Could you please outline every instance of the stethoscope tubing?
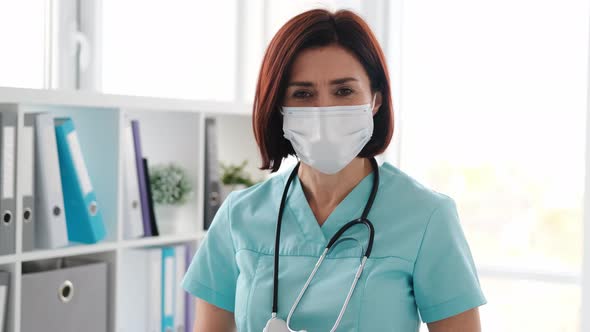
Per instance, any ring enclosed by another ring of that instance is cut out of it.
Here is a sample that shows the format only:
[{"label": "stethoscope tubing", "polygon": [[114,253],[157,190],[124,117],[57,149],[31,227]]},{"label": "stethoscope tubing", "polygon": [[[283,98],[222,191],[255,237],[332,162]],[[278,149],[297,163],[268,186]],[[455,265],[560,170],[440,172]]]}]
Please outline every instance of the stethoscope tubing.
[{"label": "stethoscope tubing", "polygon": [[[357,271],[351,288],[332,331],[337,327],[343,315],[345,309],[351,297],[357,282],[361,275],[367,260],[372,252],[374,237],[374,226],[367,218],[377,193],[379,181],[379,175],[378,166],[375,158],[370,158],[374,174],[373,181],[373,186],[370,195],[360,218],[350,221],[339,229],[332,237],[326,246],[322,254],[316,263],[313,270],[297,298],[288,315],[287,325],[294,311],[318,269],[334,244],[341,236],[345,232],[350,228],[359,224],[363,224],[368,228],[369,234],[369,241],[360,265]],[[279,252],[280,238],[282,219],[288,191],[291,183],[298,171],[300,163],[299,161],[292,171],[285,186],[282,196],[277,220],[274,255],[273,286],[273,296],[272,317],[276,317],[278,310],[278,290]]]}]

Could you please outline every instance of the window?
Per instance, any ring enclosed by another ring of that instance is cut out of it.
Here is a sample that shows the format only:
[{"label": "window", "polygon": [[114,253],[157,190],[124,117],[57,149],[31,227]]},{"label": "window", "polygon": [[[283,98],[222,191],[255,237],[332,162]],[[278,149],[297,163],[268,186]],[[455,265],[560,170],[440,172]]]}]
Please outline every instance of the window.
[{"label": "window", "polygon": [[[578,331],[581,289],[577,281],[581,271],[582,252],[585,134],[588,44],[588,2],[581,0],[558,1],[504,0],[491,2],[418,0],[405,2],[403,19],[401,116],[403,129],[400,168],[436,190],[450,195],[456,200],[462,224],[480,272],[482,287],[490,302],[481,309],[483,329],[493,331]],[[501,280],[486,276],[491,269]],[[538,282],[539,276],[553,281]]]},{"label": "window", "polygon": [[580,317],[580,311],[576,309],[580,306],[580,289],[578,285],[563,284],[525,280],[510,280],[484,277],[480,279],[489,303],[481,309],[482,331],[555,331],[572,332],[579,331]]},{"label": "window", "polygon": [[347,9],[352,10],[358,14],[362,14],[361,1],[359,0],[346,0],[342,1],[332,0],[323,1],[313,0],[296,1],[284,0],[279,0],[277,1],[268,1],[268,7],[267,9],[269,14],[267,18],[268,29],[267,42],[269,41],[284,23],[298,14],[314,8],[321,8],[330,10]]},{"label": "window", "polygon": [[46,46],[45,33],[47,5],[47,1],[35,0],[33,1],[6,1],[0,2],[0,43],[2,47],[0,54],[0,86],[24,88],[43,88],[45,76],[45,54]]},{"label": "window", "polygon": [[[581,273],[583,250],[583,206],[586,150],[587,74],[590,0],[501,0],[484,2],[464,0],[378,0],[247,0],[209,1],[177,0],[166,2],[131,0],[102,0],[102,12],[85,11],[78,20],[94,19],[91,23],[100,22],[102,38],[90,47],[100,51],[96,62],[102,87],[95,87],[107,93],[236,102],[252,102],[264,49],[279,27],[295,15],[311,8],[350,9],[365,17],[384,46],[391,74],[396,130],[387,158],[425,185],[455,198],[464,230],[480,273],[480,280],[489,303],[480,309],[484,331],[580,331]],[[48,23],[75,21],[78,1],[0,1],[0,39],[4,52],[0,52],[0,86],[31,88],[55,88],[71,88],[58,78],[74,76],[77,71],[69,26],[53,36]],[[61,8],[49,8],[51,3],[59,3]],[[293,165],[292,157],[283,166]]]},{"label": "window", "polygon": [[177,0],[169,2],[131,0],[125,1],[103,0],[103,63],[102,68],[103,91],[109,93],[192,99],[228,101],[234,99],[235,90],[236,54],[236,1],[207,1]]}]

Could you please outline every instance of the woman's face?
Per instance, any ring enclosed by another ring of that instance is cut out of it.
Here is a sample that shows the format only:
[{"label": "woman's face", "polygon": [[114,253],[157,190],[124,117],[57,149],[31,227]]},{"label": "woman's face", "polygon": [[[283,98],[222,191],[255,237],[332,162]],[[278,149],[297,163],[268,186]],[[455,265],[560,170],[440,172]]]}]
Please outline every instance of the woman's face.
[{"label": "woman's face", "polygon": [[[346,49],[338,45],[330,45],[325,47],[302,50],[295,58],[291,70],[282,104],[284,106],[328,106],[370,104],[373,100],[373,94],[370,87],[370,80],[361,63]],[[375,114],[381,104],[381,93],[377,92],[373,114]]]}]

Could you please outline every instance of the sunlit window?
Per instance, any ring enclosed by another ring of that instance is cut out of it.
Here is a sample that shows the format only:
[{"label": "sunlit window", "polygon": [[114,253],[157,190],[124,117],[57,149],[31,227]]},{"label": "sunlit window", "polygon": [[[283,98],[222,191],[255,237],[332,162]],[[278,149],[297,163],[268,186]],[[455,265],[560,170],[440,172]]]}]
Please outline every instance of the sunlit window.
[{"label": "sunlit window", "polygon": [[[490,2],[417,0],[405,2],[402,47],[402,123],[401,168],[436,190],[452,196],[457,202],[460,217],[477,265],[502,271],[521,270],[537,271],[547,275],[575,275],[581,272],[582,246],[582,205],[583,193],[588,44],[588,2],[581,0],[558,1],[504,0]],[[515,278],[500,281],[483,277],[482,286],[491,303],[482,307],[484,331],[578,331],[580,288],[576,282],[556,279],[556,283],[543,283]],[[543,323],[533,324],[541,316]]]},{"label": "sunlit window", "polygon": [[205,6],[201,1],[181,0],[168,2],[130,0],[122,1],[107,0],[103,2],[103,62],[102,66],[103,82],[103,91],[109,93],[207,100],[233,100],[235,92],[236,52],[236,1],[208,1]]},{"label": "sunlit window", "polygon": [[0,86],[26,88],[44,88],[45,44],[46,6],[49,1],[37,0],[31,1],[0,1],[0,45],[2,45],[0,55]]}]

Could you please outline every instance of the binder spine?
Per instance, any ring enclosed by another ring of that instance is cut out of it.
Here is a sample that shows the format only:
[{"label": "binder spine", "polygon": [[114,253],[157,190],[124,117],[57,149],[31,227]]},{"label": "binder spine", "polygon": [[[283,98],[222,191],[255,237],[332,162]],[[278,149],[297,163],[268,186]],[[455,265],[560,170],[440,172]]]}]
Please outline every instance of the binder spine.
[{"label": "binder spine", "polygon": [[206,118],[205,121],[205,178],[205,200],[204,205],[205,209],[204,214],[204,229],[208,229],[215,215],[221,204],[221,189],[220,180],[218,172],[217,140],[216,125],[215,119],[211,118]]},{"label": "binder spine", "polygon": [[35,169],[35,179],[36,193],[35,197],[36,217],[35,237],[36,247],[43,248],[54,248],[66,246],[69,240],[67,233],[67,229],[65,217],[65,209],[56,137],[56,132],[54,126],[53,116],[48,113],[36,113],[35,126],[35,158],[38,162],[38,166]]},{"label": "binder spine", "polygon": [[125,135],[125,150],[124,163],[125,187],[124,191],[125,203],[125,214],[127,218],[124,225],[125,238],[137,238],[144,235],[142,214],[141,211],[140,195],[135,155],[133,132],[130,122],[126,120]]},{"label": "binder spine", "polygon": [[35,169],[36,165],[35,156],[35,114],[25,114],[24,117],[23,139],[22,144],[24,158],[23,165],[18,168],[24,172],[22,177],[25,184],[23,187],[22,206],[22,237],[23,241],[22,243],[23,251],[29,251],[34,249],[35,245],[36,212],[34,206],[35,184]]},{"label": "binder spine", "polygon": [[18,115],[17,106],[12,106],[8,110],[1,112],[1,119],[0,119],[2,131],[0,135],[0,155],[1,161],[0,170],[1,174],[0,189],[0,255],[11,254],[15,253],[16,245],[15,247],[16,202],[16,165],[17,141],[16,132]]},{"label": "binder spine", "polygon": [[175,263],[175,251],[174,247],[162,247],[162,294],[163,294],[161,306],[162,314],[162,332],[173,332],[174,328],[175,295],[175,276],[176,270]]},{"label": "binder spine", "polygon": [[95,243],[103,239],[106,234],[99,206],[88,175],[79,144],[73,122],[70,118],[56,120],[56,133],[62,185],[66,210],[66,219],[69,239],[77,242],[88,243]]},{"label": "binder spine", "polygon": [[132,120],[131,122],[134,139],[134,143],[136,158],[136,164],[138,177],[138,181],[140,194],[140,201],[142,213],[142,218],[144,230],[144,236],[152,236],[153,234],[149,208],[148,196],[145,179],[145,174],[143,162],[143,155],[140,135],[139,122],[136,120]]}]

